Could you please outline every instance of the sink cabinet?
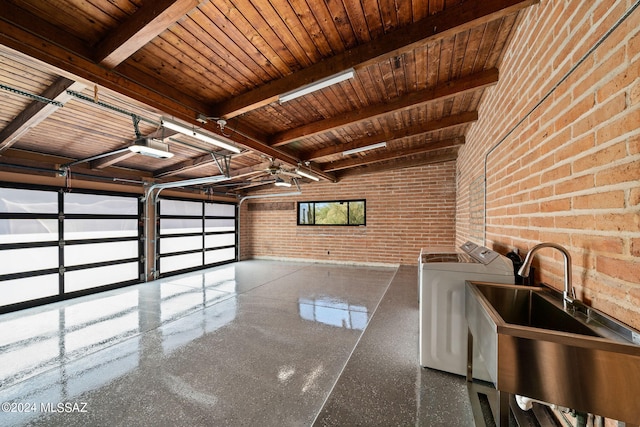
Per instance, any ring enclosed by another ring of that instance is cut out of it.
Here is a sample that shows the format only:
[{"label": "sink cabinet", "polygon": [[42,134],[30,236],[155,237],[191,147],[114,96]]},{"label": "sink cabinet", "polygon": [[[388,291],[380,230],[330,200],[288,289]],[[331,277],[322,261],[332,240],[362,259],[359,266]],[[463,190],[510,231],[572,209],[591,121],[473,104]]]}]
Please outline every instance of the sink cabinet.
[{"label": "sink cabinet", "polygon": [[[619,336],[616,332],[598,322],[594,310],[586,309],[586,313],[565,310],[560,300],[547,288],[475,282],[467,282],[465,286],[465,313],[469,327],[469,348],[476,346],[483,358],[492,381],[499,393],[499,416],[495,423],[499,426],[508,426],[508,400],[510,394],[517,394],[577,410],[604,416],[636,425],[640,424],[640,346]],[[472,368],[473,359],[468,359],[468,369]]]}]

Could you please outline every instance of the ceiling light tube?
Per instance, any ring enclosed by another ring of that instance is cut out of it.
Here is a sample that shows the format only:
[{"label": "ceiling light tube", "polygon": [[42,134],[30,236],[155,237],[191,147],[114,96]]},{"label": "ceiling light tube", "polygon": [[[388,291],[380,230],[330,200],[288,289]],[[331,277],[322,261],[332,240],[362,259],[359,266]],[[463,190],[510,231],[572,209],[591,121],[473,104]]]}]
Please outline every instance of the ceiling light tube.
[{"label": "ceiling light tube", "polygon": [[386,147],[386,142],[380,142],[382,143],[378,143],[362,147],[344,151],[342,154],[345,156],[352,154],[354,154],[365,151]]},{"label": "ceiling light tube", "polygon": [[319,181],[320,179],[320,178],[316,176],[302,170],[298,168],[295,172],[299,175],[315,181]]},{"label": "ceiling light tube", "polygon": [[136,140],[128,149],[132,152],[140,154],[151,157],[164,159],[173,157],[173,153],[169,152],[169,145],[159,140],[147,137],[143,137]]},{"label": "ceiling light tube", "polygon": [[133,145],[128,147],[130,151],[140,154],[152,157],[159,158],[171,158],[174,154],[170,152],[150,147],[146,146],[138,145]]},{"label": "ceiling light tube", "polygon": [[195,131],[195,130],[185,125],[169,120],[163,117],[161,120],[161,125],[166,128],[195,138],[203,142],[211,144],[235,153],[241,153],[240,149],[224,141],[219,138]]},{"label": "ceiling light tube", "polygon": [[321,89],[352,78],[354,77],[354,69],[352,68],[342,72],[319,80],[286,93],[279,96],[279,102],[283,103]]},{"label": "ceiling light tube", "polygon": [[292,184],[289,182],[287,182],[279,178],[274,182],[275,187],[276,186],[281,187],[291,187]]}]

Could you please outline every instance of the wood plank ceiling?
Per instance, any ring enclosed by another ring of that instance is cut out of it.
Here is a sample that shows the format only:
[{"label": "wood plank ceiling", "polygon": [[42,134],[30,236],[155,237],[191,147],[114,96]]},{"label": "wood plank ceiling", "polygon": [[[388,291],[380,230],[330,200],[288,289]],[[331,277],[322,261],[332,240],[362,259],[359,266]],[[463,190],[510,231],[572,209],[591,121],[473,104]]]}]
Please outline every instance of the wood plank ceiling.
[{"label": "wood plank ceiling", "polygon": [[[297,167],[323,180],[338,181],[343,177],[455,159],[469,126],[476,120],[483,92],[498,81],[500,60],[510,36],[517,28],[518,12],[538,0],[405,0],[401,1],[309,0],[47,0],[2,0],[0,4],[0,170],[48,174],[62,170],[70,175],[162,182],[224,174],[231,178],[211,188],[213,192],[237,195],[269,185],[277,179],[305,185],[314,182],[295,173]],[[220,137],[240,149],[239,155],[159,125],[164,116],[208,135]],[[142,135],[166,142],[174,156],[168,159],[156,159],[134,154],[126,148]],[[350,69],[354,70],[354,77],[283,103],[280,99],[283,94]],[[385,142],[387,146],[345,155],[345,151]]]}]

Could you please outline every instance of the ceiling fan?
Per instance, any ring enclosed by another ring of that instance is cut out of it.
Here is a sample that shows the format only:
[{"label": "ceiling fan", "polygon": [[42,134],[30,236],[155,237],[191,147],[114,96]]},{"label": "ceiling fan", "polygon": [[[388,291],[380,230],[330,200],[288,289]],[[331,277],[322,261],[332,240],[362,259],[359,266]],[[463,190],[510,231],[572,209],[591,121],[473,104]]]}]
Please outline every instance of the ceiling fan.
[{"label": "ceiling fan", "polygon": [[265,168],[261,174],[250,180],[254,182],[254,186],[273,184],[276,186],[287,187],[291,187],[294,183],[297,187],[298,185],[297,179],[303,178],[300,175],[291,170],[286,169],[280,165],[276,164],[272,158],[271,162],[267,168]]},{"label": "ceiling fan", "polygon": [[272,160],[271,164],[263,171],[270,176],[275,177],[280,177],[280,175],[286,176],[298,179],[302,177],[293,171],[288,170],[284,168],[280,165],[276,165]]}]

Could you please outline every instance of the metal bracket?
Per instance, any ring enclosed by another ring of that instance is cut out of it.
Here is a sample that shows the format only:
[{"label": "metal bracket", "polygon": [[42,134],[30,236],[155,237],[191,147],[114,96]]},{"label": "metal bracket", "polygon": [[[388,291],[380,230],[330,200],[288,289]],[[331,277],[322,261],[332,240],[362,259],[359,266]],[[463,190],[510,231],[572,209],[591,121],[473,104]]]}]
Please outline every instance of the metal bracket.
[{"label": "metal bracket", "polygon": [[230,165],[231,157],[226,155],[221,155],[211,152],[212,157],[214,161],[223,175],[228,178],[230,177]]}]

